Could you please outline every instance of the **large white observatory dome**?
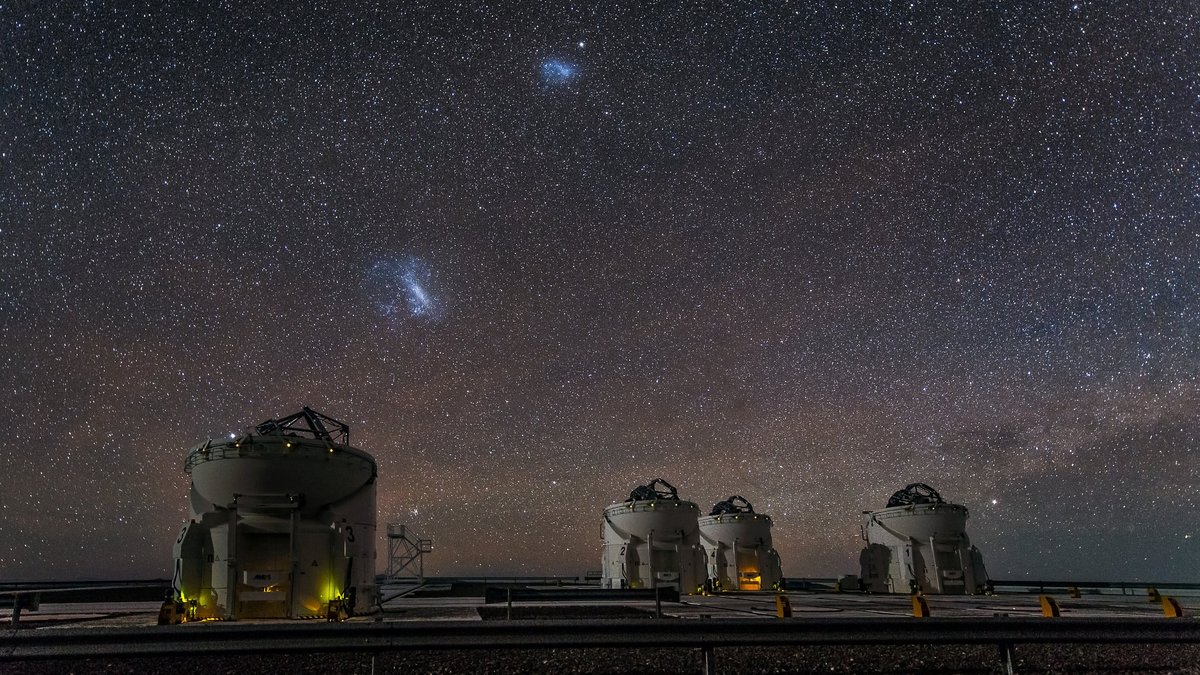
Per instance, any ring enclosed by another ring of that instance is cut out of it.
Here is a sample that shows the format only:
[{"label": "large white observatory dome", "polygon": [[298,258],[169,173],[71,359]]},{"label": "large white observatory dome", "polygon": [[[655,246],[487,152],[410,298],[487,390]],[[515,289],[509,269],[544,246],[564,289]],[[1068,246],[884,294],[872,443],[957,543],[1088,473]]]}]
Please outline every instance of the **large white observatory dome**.
[{"label": "large white observatory dome", "polygon": [[192,479],[190,494],[191,518],[176,540],[174,586],[178,601],[188,604],[195,618],[332,617],[371,610],[375,601],[376,464],[371,455],[349,445],[349,426],[306,407],[291,416],[263,422],[247,433],[228,440],[208,440],[190,450],[184,468]]},{"label": "large white observatory dome", "polygon": [[736,495],[715,505],[709,515],[698,519],[701,540],[707,556],[708,576],[715,590],[740,591],[777,590],[783,580],[779,556],[773,548],[771,532],[772,520],[768,515],[756,513],[751,503],[741,496]]},{"label": "large white observatory dome", "polygon": [[893,494],[884,509],[864,512],[863,535],[868,544],[860,556],[861,578],[864,589],[875,592],[945,594],[973,594],[986,592],[988,581],[981,554],[970,542],[965,530],[968,511],[966,507],[946,502],[936,490],[924,483],[913,483]]},{"label": "large white observatory dome", "polygon": [[664,480],[656,479],[647,484],[633,489],[628,500],[608,506],[603,514],[602,586],[606,588],[639,588],[674,587],[682,593],[690,593],[702,586],[704,577],[704,554],[700,544],[697,520],[698,506],[692,502],[680,500],[676,489]]}]

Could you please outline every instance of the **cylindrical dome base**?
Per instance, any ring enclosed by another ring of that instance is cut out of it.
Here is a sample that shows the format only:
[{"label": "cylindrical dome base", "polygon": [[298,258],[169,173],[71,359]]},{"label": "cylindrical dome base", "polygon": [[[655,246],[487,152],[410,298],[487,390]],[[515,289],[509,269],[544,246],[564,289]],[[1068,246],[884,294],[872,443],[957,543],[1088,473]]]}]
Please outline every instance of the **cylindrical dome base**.
[{"label": "cylindrical dome base", "polygon": [[743,591],[777,590],[782,582],[782,574],[779,556],[772,546],[771,532],[772,520],[768,515],[749,512],[745,513],[730,513],[701,517],[698,522],[701,540],[707,556],[707,575],[715,590]]},{"label": "cylindrical dome base", "polygon": [[[343,443],[335,443],[330,435],[307,437],[280,428],[274,433],[254,433],[226,441],[208,441],[191,450],[184,467],[191,476],[191,519],[178,536],[174,549],[176,562],[173,582],[178,601],[187,603],[194,618],[328,618],[372,611],[375,606],[376,465],[371,455]],[[306,409],[305,414],[320,415]]]},{"label": "cylindrical dome base", "polygon": [[604,510],[602,569],[602,585],[607,588],[640,588],[673,587],[684,593],[691,593],[702,587],[704,578],[704,556],[699,540],[697,521],[698,507],[694,503],[675,499],[626,502],[609,506]]},{"label": "cylindrical dome base", "polygon": [[981,555],[971,544],[965,530],[968,511],[964,506],[938,501],[895,506],[864,514],[863,530],[868,545],[860,554],[861,582],[865,589],[874,592],[945,594],[974,594],[986,591],[987,578]]}]

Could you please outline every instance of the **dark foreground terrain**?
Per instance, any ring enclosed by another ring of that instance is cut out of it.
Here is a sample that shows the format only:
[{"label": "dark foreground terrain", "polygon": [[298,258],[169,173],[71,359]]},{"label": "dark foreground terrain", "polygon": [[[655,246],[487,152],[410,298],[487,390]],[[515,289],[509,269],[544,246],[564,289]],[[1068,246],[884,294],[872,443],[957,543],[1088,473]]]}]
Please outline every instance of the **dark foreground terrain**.
[{"label": "dark foreground terrain", "polygon": [[[530,672],[602,674],[645,673],[702,673],[702,656],[697,649],[545,649],[541,650],[504,650],[385,652],[374,656],[354,653],[221,656],[110,658],[9,662],[0,662],[0,673],[16,675],[88,674],[243,675],[250,673],[283,673],[305,675],[392,673],[497,673]],[[743,674],[768,673],[1004,673],[995,647],[967,646],[716,648],[714,672]],[[1015,666],[1017,673],[1200,673],[1200,645],[1172,646],[1123,645],[1101,646],[1033,645],[1017,647]]]}]

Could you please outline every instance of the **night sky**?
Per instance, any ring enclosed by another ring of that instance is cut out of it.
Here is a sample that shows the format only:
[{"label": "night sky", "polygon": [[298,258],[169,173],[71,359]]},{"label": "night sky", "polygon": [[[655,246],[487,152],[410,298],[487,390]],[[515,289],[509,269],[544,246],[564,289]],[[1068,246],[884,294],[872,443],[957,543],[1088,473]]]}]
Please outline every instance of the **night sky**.
[{"label": "night sky", "polygon": [[599,568],[602,508],[659,476],[703,508],[736,493],[775,518],[774,539],[789,577],[857,573],[861,510],[882,507],[895,489],[923,480],[972,510],[968,530],[994,578],[1199,580],[1200,546],[1200,6],[1193,2],[656,3],[658,8],[396,3],[296,7],[284,2],[3,2],[0,11],[0,405],[6,429],[0,469],[0,578],[168,577],[172,542],[187,514],[184,456],[189,446],[309,406],[351,424],[351,442],[379,459],[379,522],[403,522],[436,542],[425,569],[432,574],[578,574]]}]

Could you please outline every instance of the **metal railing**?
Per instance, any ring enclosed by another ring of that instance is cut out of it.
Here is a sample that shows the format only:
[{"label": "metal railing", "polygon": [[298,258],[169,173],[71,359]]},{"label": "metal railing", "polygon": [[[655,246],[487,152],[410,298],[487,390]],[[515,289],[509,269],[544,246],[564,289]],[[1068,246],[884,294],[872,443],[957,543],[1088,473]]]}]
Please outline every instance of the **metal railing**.
[{"label": "metal railing", "polygon": [[375,622],[332,624],[307,622],[297,624],[174,626],[137,628],[7,631],[0,638],[0,662],[29,659],[214,654],[349,652],[372,654],[385,651],[428,650],[607,648],[618,649],[651,648],[700,649],[706,673],[715,670],[712,649],[731,647],[846,646],[877,645],[997,645],[1001,661],[1012,672],[1014,645],[1033,644],[1200,644],[1200,622],[1186,619],[1038,619],[1021,617],[977,620],[949,619],[892,619],[686,620],[434,622]]},{"label": "metal railing", "polygon": [[1138,582],[1070,581],[1014,580],[995,580],[990,582],[996,593],[1032,593],[1043,594],[1056,592],[1061,593],[1074,589],[1087,593],[1138,596],[1147,594],[1148,589],[1153,588],[1160,592],[1186,596],[1200,594],[1200,583],[1180,582]]}]

